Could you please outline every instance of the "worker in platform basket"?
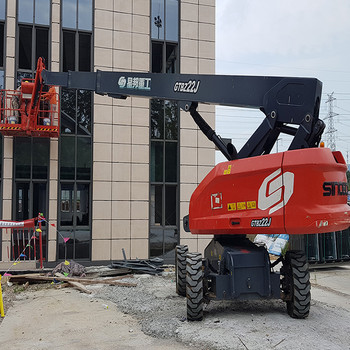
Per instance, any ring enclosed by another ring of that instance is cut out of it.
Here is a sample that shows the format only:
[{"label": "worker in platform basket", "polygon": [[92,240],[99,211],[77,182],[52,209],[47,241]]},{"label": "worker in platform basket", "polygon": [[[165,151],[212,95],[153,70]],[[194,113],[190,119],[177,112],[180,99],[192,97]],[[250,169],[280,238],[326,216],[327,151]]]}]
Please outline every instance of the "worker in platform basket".
[{"label": "worker in platform basket", "polygon": [[19,86],[15,91],[12,96],[11,101],[12,108],[14,111],[14,115],[9,117],[9,123],[11,124],[15,124],[19,123],[19,111],[20,107],[21,91],[21,86]]},{"label": "worker in platform basket", "polygon": [[[47,108],[49,111],[48,116],[50,116],[50,112],[53,113],[56,111],[57,100],[56,93],[57,95],[55,87],[51,86],[53,87],[50,87],[49,91],[43,94],[42,97],[48,104]],[[43,120],[43,125],[50,125],[51,123],[50,119],[49,117],[45,117]]]}]

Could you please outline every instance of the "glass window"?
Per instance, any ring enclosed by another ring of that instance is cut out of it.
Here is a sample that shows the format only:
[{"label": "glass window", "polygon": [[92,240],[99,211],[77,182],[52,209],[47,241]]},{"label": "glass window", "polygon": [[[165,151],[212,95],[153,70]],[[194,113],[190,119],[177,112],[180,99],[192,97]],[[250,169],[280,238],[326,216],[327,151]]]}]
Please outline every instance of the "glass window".
[{"label": "glass window", "polygon": [[178,164],[177,157],[177,142],[166,142],[165,145],[165,181],[168,182],[176,182],[177,180],[177,168]]},{"label": "glass window", "polygon": [[91,71],[91,34],[80,33],[79,36],[79,71]]},{"label": "glass window", "polygon": [[65,72],[69,70],[75,71],[75,33],[73,32],[64,31],[63,34],[63,71],[66,71]]},{"label": "glass window", "polygon": [[35,22],[36,24],[49,25],[50,23],[50,0],[35,0]]},{"label": "glass window", "polygon": [[176,197],[177,187],[175,186],[165,186],[165,226],[176,226],[176,212],[177,195]]},{"label": "glass window", "polygon": [[45,28],[37,28],[36,31],[36,51],[35,64],[40,56],[47,60],[48,59],[49,45],[49,30]]},{"label": "glass window", "polygon": [[4,23],[0,23],[0,67],[3,67],[4,63],[4,31]]},{"label": "glass window", "polygon": [[92,105],[92,92],[85,90],[77,90],[77,107],[76,111],[77,119],[77,133],[81,135],[91,135],[91,127]]},{"label": "glass window", "polygon": [[61,211],[60,220],[60,225],[63,226],[71,226],[73,225],[73,221],[74,209],[72,205],[72,204],[74,200],[74,185],[71,183],[63,183],[65,184],[61,184],[61,203],[60,207]]},{"label": "glass window", "polygon": [[157,73],[162,73],[163,71],[163,44],[161,43],[152,42],[152,72]]},{"label": "glass window", "polygon": [[165,1],[166,5],[166,15],[165,19],[166,27],[166,40],[173,41],[178,41],[178,23],[179,19],[178,12],[179,7],[178,0],[167,0]]},{"label": "glass window", "polygon": [[60,175],[61,179],[74,179],[75,177],[75,137],[65,136],[62,135],[61,138],[60,162]]},{"label": "glass window", "polygon": [[159,139],[163,139],[164,137],[164,122],[163,111],[164,101],[158,99],[155,99],[151,100],[151,138]]},{"label": "glass window", "polygon": [[30,27],[23,26],[19,26],[19,51],[18,68],[21,69],[32,69],[32,59],[31,55],[32,51],[32,28]]},{"label": "glass window", "polygon": [[177,71],[177,65],[176,67],[177,59],[177,44],[166,44],[166,73],[176,73]]},{"label": "glass window", "polygon": [[76,225],[79,226],[88,226],[89,224],[89,185],[87,184],[77,184],[76,203]]},{"label": "glass window", "polygon": [[6,16],[6,0],[0,0],[0,20],[5,20]]},{"label": "glass window", "polygon": [[75,29],[76,27],[77,17],[76,19],[77,13],[77,0],[63,0],[61,1],[62,7],[62,26],[64,27],[71,28]]},{"label": "glass window", "polygon": [[92,161],[91,156],[91,138],[89,137],[78,137],[77,140],[77,175],[76,173],[77,180],[90,180],[91,166]]},{"label": "glass window", "polygon": [[71,191],[66,189],[62,189],[61,192],[61,212],[70,212],[71,210]]},{"label": "glass window", "polygon": [[151,35],[152,39],[163,40],[164,38],[164,0],[152,0],[152,4],[151,9],[152,7],[151,20]]},{"label": "glass window", "polygon": [[[0,70],[0,89],[4,89],[4,71],[2,70]],[[0,141],[1,143],[1,139]]]},{"label": "glass window", "polygon": [[47,179],[48,177],[49,156],[49,140],[47,139],[34,138],[33,141],[33,157],[32,164],[33,162],[32,177],[34,179]]},{"label": "glass window", "polygon": [[75,233],[74,246],[75,244],[75,259],[88,259],[90,255],[90,240],[91,232],[88,230],[80,231],[82,230],[76,230]]},{"label": "glass window", "polygon": [[163,229],[161,228],[151,228],[150,231],[149,239],[150,243],[150,256],[152,257],[161,256],[163,253]]},{"label": "glass window", "polygon": [[164,104],[165,108],[164,112],[165,124],[165,138],[168,140],[177,140],[178,138],[178,106],[176,102],[172,101],[165,101]]},{"label": "glass window", "polygon": [[74,90],[61,88],[61,133],[64,134],[64,133],[68,134],[75,133],[76,113],[76,91]]},{"label": "glass window", "polygon": [[92,12],[93,14],[92,7],[92,0],[78,0],[78,29],[91,31],[92,29]]},{"label": "glass window", "polygon": [[162,225],[162,185],[151,185],[150,201],[151,207],[151,225]]},{"label": "glass window", "polygon": [[151,181],[154,182],[162,182],[163,180],[163,142],[158,142],[152,141],[151,144],[151,163],[150,167],[151,175]]},{"label": "glass window", "polygon": [[14,143],[15,165],[15,178],[25,178],[30,179],[31,167],[31,140],[28,138],[14,138]]},{"label": "glass window", "polygon": [[33,0],[18,0],[18,21],[21,22],[29,23],[33,23],[33,15],[34,13]]}]

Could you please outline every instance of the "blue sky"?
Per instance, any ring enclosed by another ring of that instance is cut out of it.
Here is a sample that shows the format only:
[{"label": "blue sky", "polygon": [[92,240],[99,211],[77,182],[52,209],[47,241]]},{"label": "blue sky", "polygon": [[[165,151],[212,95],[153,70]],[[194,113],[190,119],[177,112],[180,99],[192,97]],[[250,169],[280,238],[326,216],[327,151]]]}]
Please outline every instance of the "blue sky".
[{"label": "blue sky", "polygon": [[[338,114],[334,119],[336,134],[336,145],[350,164],[350,0],[344,0],[216,0],[216,74],[249,75],[262,75],[315,77],[322,81],[323,87],[320,116],[328,127],[328,114],[327,94],[334,92],[334,113]],[[244,109],[232,109],[225,107],[217,107],[216,130],[222,137],[231,137],[238,150],[258,126],[264,117],[260,111]],[[279,151],[287,149],[290,138],[283,136],[278,143]],[[327,145],[327,126],[322,138]],[[218,156],[217,161],[225,160],[225,158]]]}]

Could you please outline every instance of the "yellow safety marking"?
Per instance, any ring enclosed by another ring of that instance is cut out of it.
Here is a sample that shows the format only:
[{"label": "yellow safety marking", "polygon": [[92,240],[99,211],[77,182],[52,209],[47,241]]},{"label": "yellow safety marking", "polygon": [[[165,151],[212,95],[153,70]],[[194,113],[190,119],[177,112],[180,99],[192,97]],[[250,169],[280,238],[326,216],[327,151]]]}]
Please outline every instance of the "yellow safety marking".
[{"label": "yellow safety marking", "polygon": [[4,126],[0,126],[0,129],[7,130],[18,130],[22,128],[20,127],[12,127]]},{"label": "yellow safety marking", "polygon": [[256,209],[256,201],[247,201],[247,209]]},{"label": "yellow safety marking", "polygon": [[228,167],[225,171],[224,169],[224,175],[230,174],[231,172],[231,165],[228,165]]},{"label": "yellow safety marking", "polygon": [[227,206],[227,210],[230,211],[235,211],[236,209],[236,203],[228,203]]},{"label": "yellow safety marking", "polygon": [[237,210],[246,210],[246,202],[237,202]]}]

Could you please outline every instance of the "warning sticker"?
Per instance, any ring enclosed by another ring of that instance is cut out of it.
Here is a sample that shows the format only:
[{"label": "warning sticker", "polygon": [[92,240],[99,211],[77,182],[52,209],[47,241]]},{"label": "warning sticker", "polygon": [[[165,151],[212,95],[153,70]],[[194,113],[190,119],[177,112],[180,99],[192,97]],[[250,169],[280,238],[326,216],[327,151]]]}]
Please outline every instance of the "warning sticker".
[{"label": "warning sticker", "polygon": [[228,168],[224,170],[224,175],[230,174],[231,172],[231,165],[228,165]]},{"label": "warning sticker", "polygon": [[256,201],[247,201],[247,209],[256,209]]},{"label": "warning sticker", "polygon": [[211,194],[211,209],[221,209],[222,207],[222,193],[214,193],[216,194]]},{"label": "warning sticker", "polygon": [[246,202],[237,202],[237,210],[244,210],[248,209],[246,207]]},{"label": "warning sticker", "polygon": [[227,210],[230,211],[235,211],[236,209],[236,203],[228,203],[227,206]]}]

